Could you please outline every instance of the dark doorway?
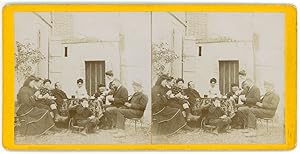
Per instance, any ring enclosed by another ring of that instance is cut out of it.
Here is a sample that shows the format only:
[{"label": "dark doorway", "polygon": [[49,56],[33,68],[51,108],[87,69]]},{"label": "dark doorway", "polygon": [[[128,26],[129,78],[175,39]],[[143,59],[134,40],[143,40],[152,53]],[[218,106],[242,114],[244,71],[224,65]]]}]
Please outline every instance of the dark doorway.
[{"label": "dark doorway", "polygon": [[229,60],[227,61],[219,61],[219,86],[221,94],[224,95],[228,93],[231,89],[231,84],[234,83],[239,83],[239,75],[238,77],[239,69],[239,61],[237,60]]},{"label": "dark doorway", "polygon": [[97,90],[97,86],[100,84],[105,84],[105,61],[85,61],[85,75],[86,79],[85,84],[86,82],[86,88],[89,95],[93,95]]}]

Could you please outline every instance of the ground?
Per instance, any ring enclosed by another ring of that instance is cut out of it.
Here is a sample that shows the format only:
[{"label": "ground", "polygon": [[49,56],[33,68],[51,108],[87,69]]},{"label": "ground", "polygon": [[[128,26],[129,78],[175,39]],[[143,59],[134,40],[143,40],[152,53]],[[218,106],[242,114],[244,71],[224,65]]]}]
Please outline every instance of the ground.
[{"label": "ground", "polygon": [[137,129],[135,133],[134,125],[132,124],[126,124],[125,134],[127,135],[123,136],[118,136],[118,132],[117,134],[115,130],[97,130],[97,132],[92,134],[87,134],[87,135],[80,133],[70,131],[72,130],[64,129],[60,132],[55,132],[55,133],[50,131],[43,135],[39,136],[27,136],[25,137],[16,135],[15,139],[15,143],[18,144],[148,144],[150,143],[150,139],[149,126],[148,128],[144,126],[137,125]]},{"label": "ground", "polygon": [[[269,130],[267,133],[266,125],[259,122],[257,132],[257,137],[245,137],[240,129],[232,129],[229,133],[225,133],[217,135],[198,129],[194,131],[190,132],[186,131],[180,131],[174,135],[169,137],[155,136],[152,137],[152,143],[157,144],[217,144],[215,143],[224,144],[283,144],[285,140],[284,132],[284,128],[277,125],[269,126]],[[108,130],[99,130],[94,134],[83,135],[79,133],[75,133],[70,131],[66,129],[61,132],[57,133],[50,133],[40,136],[30,137],[26,137],[16,136],[16,144],[151,144],[151,138],[149,128],[137,126],[137,131],[136,133],[132,124],[126,125],[125,136],[120,137],[116,137],[114,131]]]},{"label": "ground", "polygon": [[172,136],[166,137],[153,137],[153,143],[170,144],[217,144],[215,143],[222,144],[284,144],[285,140],[283,127],[276,125],[269,126],[269,129],[267,133],[266,125],[259,122],[257,132],[257,136],[255,137],[245,137],[244,133],[242,133],[241,129],[231,129],[229,133],[224,133],[216,135],[202,130],[200,129],[196,129],[195,131],[191,132],[185,131],[181,131],[176,134]]}]

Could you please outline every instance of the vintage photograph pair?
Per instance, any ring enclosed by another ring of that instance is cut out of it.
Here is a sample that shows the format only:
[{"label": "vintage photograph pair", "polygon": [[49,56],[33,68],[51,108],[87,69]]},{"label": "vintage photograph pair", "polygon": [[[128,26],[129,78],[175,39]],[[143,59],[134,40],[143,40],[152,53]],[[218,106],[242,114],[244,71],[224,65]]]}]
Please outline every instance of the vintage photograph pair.
[{"label": "vintage photograph pair", "polygon": [[[4,116],[9,119],[3,121],[4,129],[12,132],[12,136],[2,132],[8,146],[18,149],[40,149],[39,146],[48,149],[72,149],[72,145],[83,146],[82,149],[100,149],[104,144],[106,149],[165,149],[176,149],[171,145],[178,145],[178,149],[190,146],[190,149],[209,149],[209,145],[226,145],[222,149],[289,149],[295,146],[296,126],[296,57],[295,33],[296,17],[295,8],[288,5],[236,5],[237,10],[228,10],[229,5],[217,5],[212,12],[213,5],[185,5],[175,5],[164,8],[164,5],[150,6],[127,6],[112,5],[109,12],[107,6],[93,5],[96,7],[69,5],[19,5],[6,5],[4,21],[4,66]],[[97,146],[92,148],[83,145]],[[256,8],[261,11],[252,11]]]}]

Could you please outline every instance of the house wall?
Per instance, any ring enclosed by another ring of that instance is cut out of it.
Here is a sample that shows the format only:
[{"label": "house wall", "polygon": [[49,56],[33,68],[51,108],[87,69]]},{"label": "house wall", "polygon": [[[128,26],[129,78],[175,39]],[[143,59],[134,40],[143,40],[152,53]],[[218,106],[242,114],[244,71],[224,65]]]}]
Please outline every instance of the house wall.
[{"label": "house wall", "polygon": [[[63,89],[65,90],[69,97],[74,94],[74,90],[76,86],[76,80],[79,78],[83,78],[85,81],[85,61],[105,61],[105,70],[113,70],[116,78],[120,78],[120,71],[119,67],[120,63],[119,52],[119,42],[101,42],[97,43],[65,43],[56,46],[61,47],[58,55],[51,55],[50,70],[50,78],[54,82],[59,81],[63,84]],[[64,47],[68,47],[68,57],[64,57]],[[53,52],[50,53],[53,54]]]},{"label": "house wall", "polygon": [[257,80],[256,84],[263,90],[263,80],[269,80],[274,83],[276,92],[280,95],[280,101],[277,112],[275,118],[280,124],[284,122],[284,114],[285,100],[285,49],[285,18],[283,13],[268,13],[270,14],[264,13],[266,14],[254,14],[254,25],[253,29],[257,36],[256,53],[256,80]]},{"label": "house wall", "polygon": [[[219,84],[219,60],[239,60],[239,67],[247,69],[249,77],[253,75],[253,57],[252,42],[230,42],[216,43],[196,44],[194,39],[190,39],[185,41],[184,56],[184,65],[183,63],[184,74],[183,75],[186,82],[190,81],[194,81],[196,88],[200,93],[203,98],[203,95],[207,94],[209,86],[209,80],[212,78],[216,78]],[[202,55],[199,57],[198,50],[198,46],[202,46]]]}]

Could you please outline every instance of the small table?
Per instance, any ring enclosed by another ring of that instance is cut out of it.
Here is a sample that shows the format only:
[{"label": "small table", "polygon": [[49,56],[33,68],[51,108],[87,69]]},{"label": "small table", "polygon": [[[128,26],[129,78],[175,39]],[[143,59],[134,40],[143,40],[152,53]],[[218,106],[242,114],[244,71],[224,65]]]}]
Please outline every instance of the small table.
[{"label": "small table", "polygon": [[[221,107],[223,111],[224,111],[226,115],[232,118],[234,116],[237,109],[235,105],[235,104],[234,100],[232,100],[228,98],[218,98],[220,101]],[[212,104],[212,98],[200,98],[200,100],[195,102],[196,103],[192,106],[191,110],[192,108],[192,113],[195,115],[201,115],[201,106],[203,103],[207,103]]]},{"label": "small table", "polygon": [[[104,114],[105,110],[103,106],[103,102],[101,100],[95,99],[87,99],[88,101],[89,107],[92,111],[94,116],[100,119]],[[64,116],[68,116],[70,111],[73,109],[70,109],[70,105],[73,104],[71,105],[77,104],[81,104],[79,103],[83,100],[81,99],[75,99],[71,98],[73,99],[68,99],[64,101],[60,110],[61,114]]]}]

